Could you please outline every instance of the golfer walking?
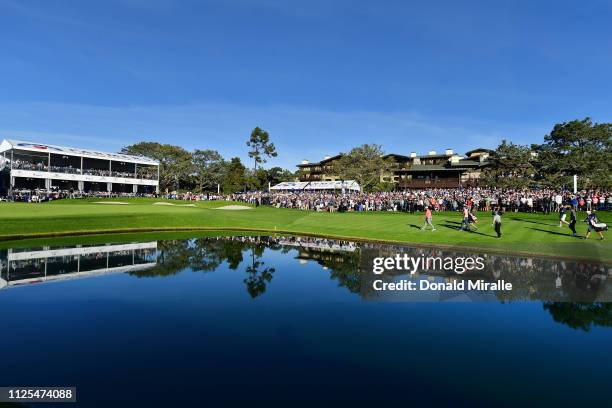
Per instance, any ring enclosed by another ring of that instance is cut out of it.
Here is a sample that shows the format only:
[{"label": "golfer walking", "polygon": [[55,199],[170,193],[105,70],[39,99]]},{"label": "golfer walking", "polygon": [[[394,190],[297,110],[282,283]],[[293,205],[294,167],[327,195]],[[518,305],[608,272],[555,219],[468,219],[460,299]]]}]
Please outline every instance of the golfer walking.
[{"label": "golfer walking", "polygon": [[427,206],[425,210],[425,220],[424,224],[421,229],[421,230],[425,230],[428,225],[431,226],[432,229],[430,230],[435,231],[437,231],[432,223],[432,213],[430,207],[431,206]]},{"label": "golfer walking", "polygon": [[570,210],[570,221],[568,226],[572,232],[572,236],[575,237],[577,236],[576,228],[575,228],[577,220],[576,217],[576,212],[575,208],[572,207]]},{"label": "golfer walking", "polygon": [[469,220],[469,214],[470,214],[469,210],[467,206],[464,206],[462,211],[463,213],[463,218],[461,224],[461,228],[459,229],[466,231],[470,231]]},{"label": "golfer walking", "polygon": [[496,211],[494,216],[493,219],[493,224],[496,234],[497,234],[497,238],[501,238],[502,235],[501,230],[501,224],[502,224],[501,220],[501,216],[499,212],[500,211]]},{"label": "golfer walking", "polygon": [[559,209],[559,227],[562,227],[564,223],[565,224],[569,225],[569,222],[566,221],[567,211],[565,207],[563,206],[562,205]]}]

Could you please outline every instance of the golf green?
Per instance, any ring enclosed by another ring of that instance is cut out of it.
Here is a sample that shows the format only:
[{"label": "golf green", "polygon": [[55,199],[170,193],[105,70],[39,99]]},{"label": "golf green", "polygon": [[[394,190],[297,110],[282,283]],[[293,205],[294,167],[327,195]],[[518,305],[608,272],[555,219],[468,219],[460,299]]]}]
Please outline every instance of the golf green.
[{"label": "golf green", "polygon": [[[612,245],[608,240],[600,241],[595,233],[587,240],[571,236],[568,227],[558,227],[558,215],[507,213],[503,215],[502,239],[497,239],[491,223],[491,213],[478,213],[478,229],[470,233],[459,230],[461,215],[457,212],[434,213],[433,220],[437,231],[422,231],[423,213],[371,212],[327,213],[274,208],[265,206],[239,210],[233,206],[246,206],[242,203],[221,201],[201,202],[189,202],[142,198],[144,199],[99,199],[63,200],[46,203],[0,203],[0,240],[6,241],[22,239],[97,233],[132,233],[156,231],[219,230],[314,235],[344,239],[398,242],[416,245],[430,245],[453,246],[499,252],[543,255],[564,258],[579,258],[607,262],[612,261]],[[583,237],[586,231],[586,223],[578,222],[578,233]],[[599,219],[604,222],[610,221],[610,213],[602,212]],[[584,219],[585,213],[578,213],[579,220]],[[234,209],[222,209],[229,206]]]}]

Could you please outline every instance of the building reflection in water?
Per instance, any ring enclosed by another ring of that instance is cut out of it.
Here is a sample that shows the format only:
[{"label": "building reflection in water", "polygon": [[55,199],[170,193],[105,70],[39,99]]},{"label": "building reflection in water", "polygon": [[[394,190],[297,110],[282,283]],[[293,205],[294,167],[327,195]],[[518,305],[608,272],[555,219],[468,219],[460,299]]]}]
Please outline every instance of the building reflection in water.
[{"label": "building reflection in water", "polygon": [[157,241],[152,242],[64,247],[48,247],[21,249],[10,249],[0,252],[0,287],[10,287],[20,285],[95,276],[104,274],[140,271],[152,268],[156,265],[157,253]]},{"label": "building reflection in water", "polygon": [[[558,321],[573,327],[587,329],[591,324],[612,325],[612,267],[606,264],[508,255],[467,253],[460,249],[416,248],[399,245],[390,245],[333,240],[311,237],[279,236],[233,236],[229,237],[206,237],[138,243],[0,250],[0,287],[121,272],[140,278],[171,276],[186,270],[197,272],[214,272],[222,266],[244,273],[243,281],[247,294],[253,298],[262,297],[280,269],[272,257],[267,256],[268,251],[279,253],[298,264],[316,262],[340,288],[368,300],[403,301],[487,300],[499,302],[520,301],[542,301],[545,309]],[[401,271],[388,271],[381,275],[371,273],[374,257],[392,257],[397,254],[406,254],[412,257],[483,257],[484,270],[467,272],[460,275],[451,271],[431,270],[411,275]],[[415,280],[427,279],[433,282],[450,282],[458,280],[481,280],[492,282],[502,279],[513,284],[512,291],[430,291],[426,293],[378,292],[373,290],[372,283],[376,278],[389,282],[396,282],[402,279]]]},{"label": "building reflection in water", "polygon": [[[0,278],[5,286],[119,272],[126,272],[139,277],[173,275],[187,269],[194,271],[214,271],[224,263],[232,270],[241,270],[245,273],[244,282],[251,296],[256,297],[264,293],[279,268],[264,257],[266,251],[280,252],[299,262],[316,262],[342,287],[367,299],[385,299],[385,294],[372,290],[372,282],[376,279],[392,282],[402,279],[427,279],[434,282],[447,282],[467,280],[481,280],[492,282],[502,279],[513,284],[513,290],[496,292],[472,291],[472,299],[509,301],[516,300],[567,301],[612,301],[612,267],[606,264],[508,255],[466,253],[459,249],[413,248],[405,246],[350,242],[311,237],[277,236],[235,236],[231,237],[206,237],[138,243],[96,245],[69,247],[43,247],[27,249],[10,249],[0,251]],[[398,254],[406,254],[411,257],[482,257],[485,266],[483,270],[459,274],[449,271],[432,269],[411,275],[403,271],[387,271],[381,275],[372,274],[373,259],[377,257],[393,257]],[[448,300],[461,294],[449,294],[441,291],[438,297],[429,296],[423,300]],[[405,300],[422,300],[403,292],[400,297],[411,296]],[[402,300],[388,294],[388,300]]]}]

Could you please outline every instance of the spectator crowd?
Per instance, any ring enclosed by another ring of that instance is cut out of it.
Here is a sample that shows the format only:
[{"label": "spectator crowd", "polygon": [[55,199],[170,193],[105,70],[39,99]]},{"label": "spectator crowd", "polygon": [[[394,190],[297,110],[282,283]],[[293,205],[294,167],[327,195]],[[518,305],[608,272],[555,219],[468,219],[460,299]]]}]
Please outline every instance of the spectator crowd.
[{"label": "spectator crowd", "polygon": [[48,171],[57,173],[80,174],[94,176],[114,177],[147,179],[152,180],[157,179],[157,173],[145,168],[138,168],[136,172],[117,171],[106,169],[99,169],[87,168],[82,170],[79,168],[71,165],[61,166],[49,166],[43,162],[34,162],[15,159],[11,165],[13,169],[36,171]]},{"label": "spectator crowd", "polygon": [[408,212],[423,211],[428,207],[434,211],[457,211],[466,207],[471,211],[490,211],[496,208],[503,212],[536,212],[549,213],[558,211],[562,207],[568,205],[577,210],[612,210],[612,192],[600,190],[588,191],[581,191],[575,194],[568,191],[558,191],[549,189],[535,190],[521,190],[489,188],[458,188],[454,189],[438,189],[412,190],[393,192],[361,193],[317,192],[280,192],[276,193],[252,192],[227,196],[228,199],[246,202],[256,205],[270,205],[280,208],[288,208],[317,211],[399,211]]},{"label": "spectator crowd", "polygon": [[146,196],[188,201],[220,200],[245,202],[256,206],[263,205],[309,211],[340,212],[373,211],[421,212],[428,208],[432,211],[457,211],[467,208],[471,211],[532,212],[550,213],[559,211],[562,207],[569,206],[577,211],[612,210],[612,192],[604,190],[580,191],[575,194],[568,191],[559,191],[550,189],[532,190],[527,189],[523,190],[488,188],[456,188],[454,189],[432,189],[366,193],[360,192],[343,193],[339,192],[306,191],[292,192],[266,192],[260,191],[230,194],[229,195],[209,193],[175,192],[164,194],[150,194],[146,195],[129,193],[87,192],[55,190],[48,192],[43,190],[23,191],[15,190],[11,201],[30,201],[29,196],[39,196],[41,201],[66,198],[95,197],[125,197]]}]

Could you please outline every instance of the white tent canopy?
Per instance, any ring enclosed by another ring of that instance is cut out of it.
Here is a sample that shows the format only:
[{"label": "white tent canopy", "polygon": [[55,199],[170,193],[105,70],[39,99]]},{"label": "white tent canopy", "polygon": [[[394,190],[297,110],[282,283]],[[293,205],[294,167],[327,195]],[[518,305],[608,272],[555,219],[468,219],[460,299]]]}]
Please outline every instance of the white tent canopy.
[{"label": "white tent canopy", "polygon": [[360,192],[360,185],[355,180],[347,180],[341,181],[337,181],[323,181],[301,182],[282,182],[272,187],[271,190],[276,191],[319,191],[326,190],[348,191],[353,191]]}]

